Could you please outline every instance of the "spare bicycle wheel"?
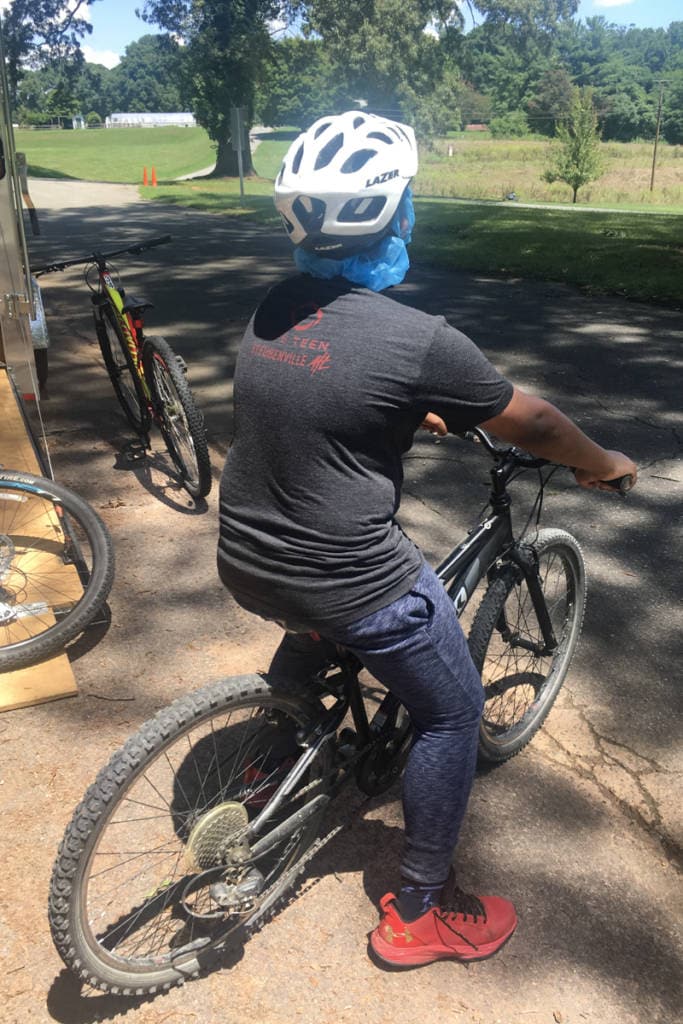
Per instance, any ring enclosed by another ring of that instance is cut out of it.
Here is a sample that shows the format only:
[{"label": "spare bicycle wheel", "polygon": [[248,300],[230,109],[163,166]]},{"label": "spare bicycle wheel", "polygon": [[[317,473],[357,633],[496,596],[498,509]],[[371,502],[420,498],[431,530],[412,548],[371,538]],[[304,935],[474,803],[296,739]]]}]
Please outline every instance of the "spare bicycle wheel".
[{"label": "spare bicycle wheel", "polygon": [[97,614],[107,597],[113,581],[114,559],[111,538],[99,517],[85,501],[68,489],[49,480],[26,473],[0,471],[0,671],[16,669],[54,654],[81,633]]}]

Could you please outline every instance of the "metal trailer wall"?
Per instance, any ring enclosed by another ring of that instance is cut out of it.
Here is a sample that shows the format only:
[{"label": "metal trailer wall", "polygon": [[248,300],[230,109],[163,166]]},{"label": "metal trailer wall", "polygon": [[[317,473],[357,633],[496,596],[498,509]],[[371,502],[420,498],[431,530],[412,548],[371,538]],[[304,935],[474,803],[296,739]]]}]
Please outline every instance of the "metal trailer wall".
[{"label": "metal trailer wall", "polygon": [[27,399],[37,399],[39,394],[30,320],[37,318],[31,283],[29,263],[23,224],[21,193],[13,134],[4,51],[0,32],[0,304],[0,359],[7,366],[19,395]]}]

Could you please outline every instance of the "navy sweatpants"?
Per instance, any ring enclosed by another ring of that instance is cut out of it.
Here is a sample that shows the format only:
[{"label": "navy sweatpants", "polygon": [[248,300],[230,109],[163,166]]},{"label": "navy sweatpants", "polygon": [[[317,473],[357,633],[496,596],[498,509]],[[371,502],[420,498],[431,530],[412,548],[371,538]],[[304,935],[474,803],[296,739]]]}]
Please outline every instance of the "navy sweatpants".
[{"label": "navy sweatpants", "polygon": [[[478,726],[483,706],[483,689],[452,603],[432,569],[425,564],[411,591],[386,607],[348,625],[325,631],[325,639],[344,646],[354,653],[373,676],[396,695],[409,712],[416,737],[403,777],[403,802],[405,837],[402,876],[418,883],[438,884],[446,878],[468,801],[476,765]],[[317,671],[329,655],[329,647],[305,635],[286,634],[274,657],[269,673],[272,680],[304,680]]]}]

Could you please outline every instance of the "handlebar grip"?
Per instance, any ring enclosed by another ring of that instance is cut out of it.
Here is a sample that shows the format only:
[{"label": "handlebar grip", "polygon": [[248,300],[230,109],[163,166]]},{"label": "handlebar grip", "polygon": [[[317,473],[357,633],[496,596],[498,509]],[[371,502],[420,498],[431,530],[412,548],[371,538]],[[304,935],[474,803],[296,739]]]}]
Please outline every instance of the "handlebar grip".
[{"label": "handlebar grip", "polygon": [[605,480],[600,482],[619,492],[619,493],[624,494],[631,490],[634,485],[633,477],[630,473],[612,480]]}]

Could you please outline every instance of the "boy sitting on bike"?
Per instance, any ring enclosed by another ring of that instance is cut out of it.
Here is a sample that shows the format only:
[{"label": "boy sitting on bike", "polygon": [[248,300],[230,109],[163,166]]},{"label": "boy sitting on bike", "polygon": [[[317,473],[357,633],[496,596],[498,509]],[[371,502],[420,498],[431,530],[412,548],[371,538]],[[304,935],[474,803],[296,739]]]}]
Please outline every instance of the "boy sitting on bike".
[{"label": "boy sitting on bike", "polygon": [[494,954],[513,933],[517,919],[513,904],[499,897],[465,895],[456,885],[451,862],[474,776],[483,691],[452,604],[439,580],[396,521],[402,481],[402,458],[419,426],[443,434],[479,426],[540,456],[574,467],[580,485],[600,489],[603,481],[637,472],[628,456],[599,447],[555,407],[516,388],[492,366],[472,341],[445,321],[394,301],[383,291],[402,281],[409,266],[406,246],[415,220],[409,183],[418,168],[416,141],[411,127],[358,111],[321,119],[292,143],[275,184],[275,202],[293,245],[299,274],[274,286],[257,309],[245,333],[234,377],[235,435],[221,481],[219,561],[220,578],[243,607],[288,629],[269,671],[278,682],[304,681],[326,664],[332,643],[350,649],[377,680],[394,692],[411,715],[415,738],[403,779],[405,839],[400,888],[381,899],[382,917],[370,940],[373,951],[382,961],[408,967],[442,958],[481,959]]}]

